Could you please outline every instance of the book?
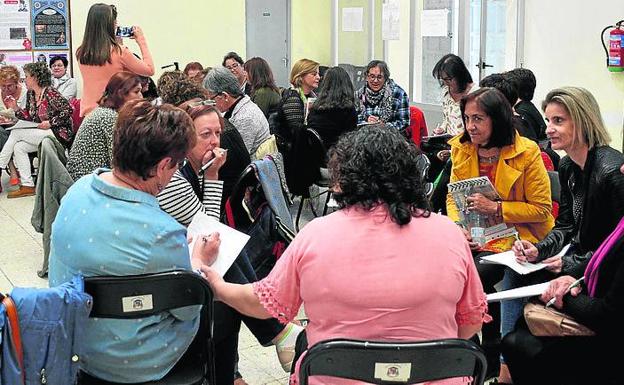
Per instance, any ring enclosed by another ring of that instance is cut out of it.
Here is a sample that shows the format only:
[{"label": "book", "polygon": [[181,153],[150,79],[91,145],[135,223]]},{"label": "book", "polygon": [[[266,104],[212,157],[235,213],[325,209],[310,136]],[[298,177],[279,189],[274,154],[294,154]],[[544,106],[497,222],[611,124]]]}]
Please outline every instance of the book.
[{"label": "book", "polygon": [[[483,176],[453,182],[448,184],[448,190],[454,200],[460,216],[460,222],[470,233],[474,241],[483,247],[492,244],[490,247],[493,251],[506,251],[497,246],[493,246],[495,241],[502,238],[507,238],[515,236],[516,230],[514,226],[508,226],[503,222],[501,217],[479,213],[468,209],[467,197],[479,193],[493,201],[501,200],[500,196],[489,179]],[[510,242],[505,242],[505,244],[511,247]]]},{"label": "book", "polygon": [[187,230],[189,235],[193,236],[193,240],[189,245],[189,253],[192,253],[195,242],[201,239],[201,235],[208,235],[215,232],[219,232],[221,243],[216,261],[211,266],[222,276],[226,273],[240,253],[247,242],[250,238],[250,236],[223,224],[199,211],[193,218]]},{"label": "book", "polygon": [[504,300],[509,300],[513,299],[531,297],[541,295],[549,286],[550,282],[545,282],[539,284],[531,285],[513,289],[507,290],[489,294],[486,295],[487,302],[498,302]]}]

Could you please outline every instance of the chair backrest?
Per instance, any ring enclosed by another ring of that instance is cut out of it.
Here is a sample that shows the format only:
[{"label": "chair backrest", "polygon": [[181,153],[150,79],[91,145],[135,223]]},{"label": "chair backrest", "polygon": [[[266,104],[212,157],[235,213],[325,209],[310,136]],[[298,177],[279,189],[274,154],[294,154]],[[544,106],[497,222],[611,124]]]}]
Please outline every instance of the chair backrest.
[{"label": "chair backrest", "polygon": [[428,172],[430,168],[431,164],[431,162],[427,156],[423,153],[421,153],[418,157],[417,162],[417,166],[420,171],[421,182],[424,184],[428,181]]},{"label": "chair backrest", "polygon": [[374,342],[337,339],[318,343],[308,350],[300,365],[299,380],[300,385],[307,385],[309,376],[322,375],[357,380],[375,384],[394,384],[401,383],[412,384],[448,378],[472,376],[472,384],[479,385],[483,384],[487,366],[485,355],[477,345],[471,341],[460,339],[446,339],[409,343]]},{"label": "chair backrest", "polygon": [[560,202],[561,185],[560,184],[558,173],[557,171],[547,171],[550,182],[551,188],[551,197],[552,201],[556,202]]},{"label": "chair backrest", "polygon": [[[195,383],[193,375],[199,375],[207,377],[209,384],[214,384],[213,320],[214,315],[213,304],[214,298],[211,288],[204,278],[193,272],[182,270],[174,270],[166,272],[140,275],[122,276],[102,276],[88,277],[84,279],[85,291],[93,297],[93,305],[90,317],[122,319],[135,319],[182,307],[194,305],[202,305],[202,313],[200,327],[197,335],[186,354],[192,352],[196,355],[191,363],[189,372],[184,373],[175,368],[159,384],[180,384]],[[172,380],[166,381],[171,374]]]}]

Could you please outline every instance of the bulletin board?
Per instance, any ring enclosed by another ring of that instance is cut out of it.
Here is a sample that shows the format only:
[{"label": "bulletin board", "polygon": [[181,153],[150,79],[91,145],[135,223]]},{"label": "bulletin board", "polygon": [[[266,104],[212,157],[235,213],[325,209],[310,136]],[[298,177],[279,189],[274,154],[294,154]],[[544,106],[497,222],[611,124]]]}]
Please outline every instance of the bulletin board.
[{"label": "bulletin board", "polygon": [[0,56],[0,65],[13,65],[17,66],[23,78],[23,65],[37,61],[45,61],[47,64],[52,56],[64,56],[68,61],[68,73],[73,76],[71,50],[70,0],[1,0],[0,5]]}]

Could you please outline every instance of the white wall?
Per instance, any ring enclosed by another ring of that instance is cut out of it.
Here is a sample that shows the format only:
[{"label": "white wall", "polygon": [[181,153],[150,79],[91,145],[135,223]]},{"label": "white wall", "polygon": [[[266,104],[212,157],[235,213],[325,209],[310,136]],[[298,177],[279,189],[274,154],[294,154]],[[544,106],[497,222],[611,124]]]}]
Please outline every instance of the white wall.
[{"label": "white wall", "polygon": [[571,85],[584,87],[591,91],[600,105],[604,120],[613,140],[611,145],[621,151],[624,120],[624,73],[609,73],[606,68],[604,51],[598,37],[602,29],[624,18],[624,0],[602,0],[598,1],[576,0],[526,0],[524,54],[524,66],[535,73],[537,80],[537,86],[534,102],[539,106],[549,90],[560,86]]}]

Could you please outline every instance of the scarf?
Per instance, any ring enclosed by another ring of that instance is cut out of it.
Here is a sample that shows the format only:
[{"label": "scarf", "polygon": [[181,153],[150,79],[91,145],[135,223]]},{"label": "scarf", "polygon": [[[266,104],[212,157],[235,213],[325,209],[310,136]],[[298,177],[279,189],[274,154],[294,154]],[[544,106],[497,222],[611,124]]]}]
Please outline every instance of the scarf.
[{"label": "scarf", "polygon": [[376,92],[369,88],[368,84],[363,88],[363,92],[359,91],[357,96],[360,105],[359,108],[360,111],[366,111],[367,106],[375,108],[376,106],[378,109],[378,116],[382,122],[387,122],[392,120],[394,100],[393,92],[395,83],[392,79],[389,79],[380,90]]},{"label": "scarf", "polygon": [[598,280],[600,264],[616,242],[624,235],[624,216],[618,224],[615,229],[601,244],[591,258],[585,271],[586,283],[591,297],[594,297],[596,290]]}]

